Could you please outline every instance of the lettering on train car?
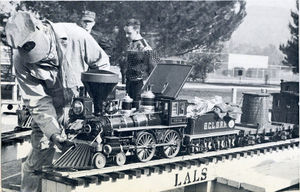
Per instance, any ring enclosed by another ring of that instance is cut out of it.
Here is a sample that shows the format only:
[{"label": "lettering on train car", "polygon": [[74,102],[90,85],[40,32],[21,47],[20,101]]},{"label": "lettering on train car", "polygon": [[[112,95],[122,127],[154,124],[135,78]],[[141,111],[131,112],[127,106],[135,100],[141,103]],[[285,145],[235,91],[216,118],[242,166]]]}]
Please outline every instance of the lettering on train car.
[{"label": "lettering on train car", "polygon": [[227,125],[225,121],[218,121],[216,122],[205,122],[204,125],[204,130],[215,129],[223,128],[227,128]]}]

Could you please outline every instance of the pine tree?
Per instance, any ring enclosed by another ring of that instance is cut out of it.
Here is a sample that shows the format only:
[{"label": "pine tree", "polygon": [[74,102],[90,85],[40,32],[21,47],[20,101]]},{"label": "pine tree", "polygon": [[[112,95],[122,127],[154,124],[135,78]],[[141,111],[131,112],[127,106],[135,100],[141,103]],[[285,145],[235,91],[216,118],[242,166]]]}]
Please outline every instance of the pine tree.
[{"label": "pine tree", "polygon": [[[128,19],[133,18],[139,19],[142,23],[141,30],[145,39],[150,34],[155,34],[154,39],[152,35],[152,45],[161,57],[176,56],[181,56],[195,50],[216,50],[217,47],[221,46],[222,42],[229,40],[232,34],[237,28],[243,20],[246,15],[245,8],[246,2],[241,0],[235,1],[143,1],[83,1],[68,2],[64,1],[51,2],[39,1],[24,1],[23,5],[29,9],[38,12],[43,17],[56,22],[61,22],[76,21],[76,17],[85,9],[96,12],[97,16],[95,28],[107,36],[115,39],[115,49],[111,57],[111,61],[112,65],[119,65],[122,69],[122,63],[125,64],[123,54],[126,49],[127,41],[125,37],[123,29],[124,25]],[[215,65],[213,56],[206,56],[207,60],[205,65],[210,69],[209,65]],[[116,27],[119,32],[117,34],[112,33]],[[194,59],[194,64],[197,63]],[[209,72],[210,70],[204,70]]]},{"label": "pine tree", "polygon": [[280,49],[283,53],[285,56],[282,64],[293,67],[293,72],[295,73],[299,73],[299,46],[298,42],[299,40],[298,36],[299,30],[299,25],[298,21],[299,17],[299,1],[297,0],[296,3],[297,10],[295,11],[291,11],[291,16],[293,20],[294,21],[289,23],[289,27],[291,34],[291,38],[287,41],[286,45],[282,44],[281,46],[280,44]]}]

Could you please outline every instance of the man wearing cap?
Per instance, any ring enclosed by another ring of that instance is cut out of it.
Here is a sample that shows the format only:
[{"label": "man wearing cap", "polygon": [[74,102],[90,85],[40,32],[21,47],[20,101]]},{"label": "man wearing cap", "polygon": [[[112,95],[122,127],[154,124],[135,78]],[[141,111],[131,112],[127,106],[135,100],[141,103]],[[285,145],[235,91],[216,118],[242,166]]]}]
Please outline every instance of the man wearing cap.
[{"label": "man wearing cap", "polygon": [[105,52],[110,55],[112,54],[112,44],[109,39],[105,38],[105,37],[101,32],[93,30],[94,24],[95,26],[96,13],[91,11],[84,11],[82,17],[80,21],[80,26],[82,27],[91,34]]},{"label": "man wearing cap", "polygon": [[134,106],[138,108],[138,102],[140,99],[141,94],[141,90],[143,86],[143,81],[149,76],[152,71],[154,67],[159,61],[159,59],[156,54],[140,33],[140,21],[136,19],[129,19],[126,24],[124,28],[125,34],[127,39],[129,40],[129,44],[127,48],[127,53],[126,86],[126,90],[128,94],[134,101]]},{"label": "man wearing cap", "polygon": [[108,56],[88,32],[75,24],[69,23],[53,23],[49,21],[43,23],[26,12],[17,12],[8,19],[5,29],[7,42],[11,47],[16,49],[14,61],[15,70],[23,101],[28,107],[33,118],[31,139],[32,149],[27,158],[23,166],[21,191],[30,192],[41,191],[41,178],[33,173],[43,166],[51,165],[55,150],[53,145],[62,148],[72,144],[62,136],[62,127],[66,123],[67,111],[65,107],[70,106],[73,97],[79,94],[78,89],[82,84],[80,77],[82,72],[91,69],[108,69],[110,64]]}]

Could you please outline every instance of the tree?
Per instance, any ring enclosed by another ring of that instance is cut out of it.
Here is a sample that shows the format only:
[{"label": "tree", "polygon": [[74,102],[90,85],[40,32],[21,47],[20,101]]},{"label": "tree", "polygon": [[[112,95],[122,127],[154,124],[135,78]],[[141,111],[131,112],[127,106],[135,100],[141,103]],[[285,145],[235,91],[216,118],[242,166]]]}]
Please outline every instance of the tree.
[{"label": "tree", "polygon": [[291,37],[290,40],[287,41],[286,45],[282,44],[281,46],[280,44],[280,49],[283,53],[285,56],[282,64],[293,67],[293,72],[295,73],[299,73],[299,46],[298,42],[299,40],[298,36],[299,30],[299,25],[298,21],[299,17],[299,1],[297,0],[296,3],[297,10],[295,11],[291,11],[291,16],[293,20],[294,21],[289,23],[289,28],[291,33]]},{"label": "tree", "polygon": [[[28,9],[36,11],[43,17],[47,18],[53,21],[76,21],[80,12],[86,9],[96,12],[97,16],[97,21],[96,28],[109,37],[115,39],[115,47],[114,54],[111,58],[112,62],[119,65],[124,62],[123,55],[127,42],[123,30],[124,25],[129,18],[136,18],[140,20],[142,24],[142,32],[145,32],[145,37],[150,32],[156,34],[154,43],[155,49],[161,56],[168,57],[166,56],[182,55],[200,49],[210,49],[217,46],[221,42],[229,40],[233,32],[239,25],[245,16],[245,1],[143,1],[145,2],[137,1],[81,1],[71,2],[59,1],[55,2],[33,1],[25,1],[21,3]],[[112,33],[114,29],[118,29],[118,33]]]},{"label": "tree", "polygon": [[200,79],[204,84],[205,81],[208,73],[212,72],[217,69],[220,65],[221,57],[220,53],[223,48],[223,45],[218,44],[217,46],[212,47],[209,49],[202,50],[199,52],[195,52],[187,54],[187,60],[189,65],[193,65],[194,66],[194,70],[192,72],[190,76],[193,81]]}]

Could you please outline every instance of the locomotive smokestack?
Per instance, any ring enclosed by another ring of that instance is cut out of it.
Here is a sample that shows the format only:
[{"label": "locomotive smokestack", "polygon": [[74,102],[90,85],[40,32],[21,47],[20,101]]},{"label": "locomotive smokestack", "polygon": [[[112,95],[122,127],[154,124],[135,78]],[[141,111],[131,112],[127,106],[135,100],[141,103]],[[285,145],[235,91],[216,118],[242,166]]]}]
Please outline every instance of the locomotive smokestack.
[{"label": "locomotive smokestack", "polygon": [[94,104],[94,110],[95,114],[103,113],[102,112],[102,107],[103,103],[107,98],[117,84],[119,80],[118,75],[112,72],[103,70],[91,70],[87,72],[83,72],[81,75],[81,79],[85,86],[87,90],[89,95],[93,98]]}]

